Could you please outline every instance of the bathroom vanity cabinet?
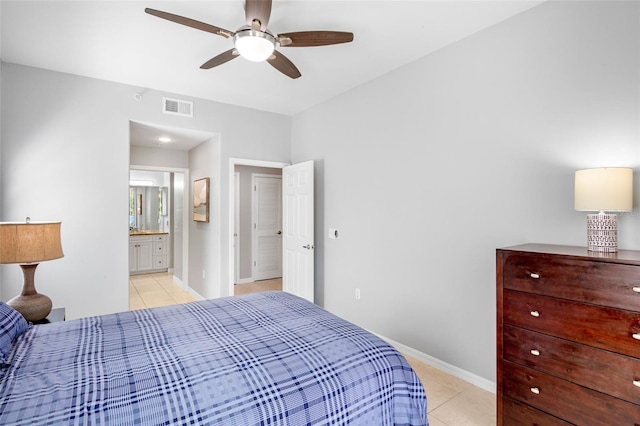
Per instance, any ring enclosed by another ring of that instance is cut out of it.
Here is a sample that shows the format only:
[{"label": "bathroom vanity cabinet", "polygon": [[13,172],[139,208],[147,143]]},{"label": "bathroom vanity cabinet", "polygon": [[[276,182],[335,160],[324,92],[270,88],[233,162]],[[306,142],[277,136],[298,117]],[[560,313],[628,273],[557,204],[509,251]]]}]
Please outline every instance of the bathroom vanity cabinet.
[{"label": "bathroom vanity cabinet", "polygon": [[156,272],[163,272],[168,270],[167,247],[168,234],[160,232],[141,232],[130,234],[129,255],[129,271],[131,275]]}]

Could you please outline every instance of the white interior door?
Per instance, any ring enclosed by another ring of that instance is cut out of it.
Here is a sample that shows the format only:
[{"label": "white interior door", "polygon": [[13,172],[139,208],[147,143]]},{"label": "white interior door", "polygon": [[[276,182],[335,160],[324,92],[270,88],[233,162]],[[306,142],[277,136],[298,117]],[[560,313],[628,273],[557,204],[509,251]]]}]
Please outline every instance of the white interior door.
[{"label": "white interior door", "polygon": [[282,172],[283,200],[283,290],[300,296],[312,302],[314,301],[314,178],[313,161],[306,162],[284,167]]},{"label": "white interior door", "polygon": [[278,176],[273,176],[253,174],[253,274],[254,280],[261,280],[282,277],[282,178]]}]

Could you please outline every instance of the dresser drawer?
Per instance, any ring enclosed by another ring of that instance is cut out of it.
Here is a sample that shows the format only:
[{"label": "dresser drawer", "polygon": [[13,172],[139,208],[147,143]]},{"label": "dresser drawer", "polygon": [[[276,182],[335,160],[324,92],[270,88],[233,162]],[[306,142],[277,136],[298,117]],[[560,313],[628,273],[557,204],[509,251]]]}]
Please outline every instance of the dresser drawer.
[{"label": "dresser drawer", "polygon": [[550,375],[506,361],[503,366],[503,391],[505,395],[534,407],[554,416],[560,417],[569,422],[581,425],[624,426],[624,425],[637,426],[640,421],[640,406],[619,399],[554,377]]},{"label": "dresser drawer", "polygon": [[564,421],[527,405],[521,403],[510,398],[504,398],[503,403],[503,416],[502,418],[504,426],[512,426],[516,425],[521,426],[571,426],[572,424]]},{"label": "dresser drawer", "polygon": [[619,264],[586,260],[577,260],[558,257],[546,257],[537,255],[513,254],[507,257],[504,263],[503,272],[504,288],[508,288],[533,293],[542,294],[591,303],[631,310],[640,310],[640,266]]},{"label": "dresser drawer", "polygon": [[623,310],[608,308],[510,290],[503,290],[503,321],[505,325],[511,325],[551,335],[573,341],[635,357],[640,353],[640,313]]},{"label": "dresser drawer", "polygon": [[622,355],[519,328],[505,325],[503,335],[503,355],[504,359],[556,376],[595,390],[612,395],[636,404],[640,404],[640,359],[629,357]]}]

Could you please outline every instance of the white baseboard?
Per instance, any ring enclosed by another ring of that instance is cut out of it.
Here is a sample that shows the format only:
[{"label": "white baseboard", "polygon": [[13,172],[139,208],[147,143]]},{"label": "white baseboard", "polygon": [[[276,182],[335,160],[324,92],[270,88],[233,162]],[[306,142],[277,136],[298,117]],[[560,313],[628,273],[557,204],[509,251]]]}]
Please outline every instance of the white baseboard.
[{"label": "white baseboard", "polygon": [[235,284],[245,284],[255,282],[255,281],[252,277],[248,278],[239,279],[237,283]]},{"label": "white baseboard", "polygon": [[205,298],[198,293],[196,291],[189,287],[188,287],[184,290],[186,291],[195,298],[200,301],[205,300]]},{"label": "white baseboard", "polygon": [[187,287],[185,283],[177,277],[174,274],[172,277],[173,282],[178,285],[184,290],[186,290]]},{"label": "white baseboard", "polygon": [[174,275],[172,278],[174,283],[175,283],[180,286],[183,290],[187,292],[191,295],[198,300],[205,300],[205,298],[203,297],[185,283]]},{"label": "white baseboard", "polygon": [[443,361],[402,344],[375,333],[372,332],[393,346],[399,351],[429,365],[470,383],[480,388],[493,393],[496,394],[497,388],[496,382],[494,382],[447,363]]}]

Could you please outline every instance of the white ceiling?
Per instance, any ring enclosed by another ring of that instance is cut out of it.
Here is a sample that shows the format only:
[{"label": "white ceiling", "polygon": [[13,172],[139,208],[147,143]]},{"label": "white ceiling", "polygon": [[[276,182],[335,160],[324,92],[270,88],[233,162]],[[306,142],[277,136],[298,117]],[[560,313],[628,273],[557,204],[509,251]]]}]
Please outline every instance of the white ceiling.
[{"label": "white ceiling", "polygon": [[[215,137],[215,134],[191,129],[170,127],[153,124],[130,121],[130,141],[131,145],[154,148],[171,149],[182,151],[188,151],[200,144]],[[170,138],[170,142],[163,142],[159,141],[159,137]]]},{"label": "white ceiling", "polygon": [[301,70],[302,77],[293,81],[265,63],[255,63],[239,58],[210,70],[200,70],[200,65],[214,56],[233,47],[232,40],[160,19],[144,13],[145,6],[195,19],[234,31],[244,24],[244,1],[99,1],[95,0],[73,1],[14,1],[2,0],[0,4],[1,26],[0,58],[4,61],[139,86],[141,90],[154,89],[289,115],[293,115],[370,80],[541,3],[542,1],[510,0],[488,1],[440,1],[418,0],[409,1],[309,0],[274,0],[269,28],[274,33],[308,30],[333,30],[354,32],[354,42],[342,45],[300,48],[277,48]]}]

